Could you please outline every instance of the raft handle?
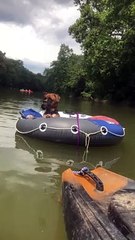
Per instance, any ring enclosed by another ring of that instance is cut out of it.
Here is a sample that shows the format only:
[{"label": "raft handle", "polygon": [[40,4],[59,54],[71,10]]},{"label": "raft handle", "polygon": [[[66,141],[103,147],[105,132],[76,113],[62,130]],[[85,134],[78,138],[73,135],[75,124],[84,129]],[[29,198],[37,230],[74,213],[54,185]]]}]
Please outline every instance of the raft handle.
[{"label": "raft handle", "polygon": [[105,126],[101,126],[100,130],[102,134],[103,135],[107,135],[108,131],[108,130]]},{"label": "raft handle", "polygon": [[72,125],[71,128],[71,132],[74,134],[78,134],[79,130],[78,131],[78,126],[76,125]]},{"label": "raft handle", "polygon": [[42,132],[45,132],[47,129],[47,123],[46,122],[42,122],[39,126],[39,130]]},{"label": "raft handle", "polygon": [[85,177],[88,181],[90,177],[96,184],[96,189],[99,191],[104,191],[104,187],[103,183],[99,177],[97,175],[90,171],[88,167],[84,167],[79,171],[74,171],[74,173],[80,175],[84,177]]},{"label": "raft handle", "polygon": [[89,172],[86,176],[87,178],[87,175],[92,178],[92,179],[96,184],[96,189],[99,191],[104,191],[104,187],[103,183],[97,176],[97,175],[91,172]]}]

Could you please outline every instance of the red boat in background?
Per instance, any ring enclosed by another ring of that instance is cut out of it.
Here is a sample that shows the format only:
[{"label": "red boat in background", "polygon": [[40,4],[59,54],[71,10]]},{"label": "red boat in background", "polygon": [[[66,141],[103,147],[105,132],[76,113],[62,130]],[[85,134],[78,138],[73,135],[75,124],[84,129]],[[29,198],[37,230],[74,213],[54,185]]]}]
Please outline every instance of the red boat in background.
[{"label": "red boat in background", "polygon": [[33,91],[29,89],[20,89],[21,94],[22,93],[26,93],[30,94],[34,92]]}]

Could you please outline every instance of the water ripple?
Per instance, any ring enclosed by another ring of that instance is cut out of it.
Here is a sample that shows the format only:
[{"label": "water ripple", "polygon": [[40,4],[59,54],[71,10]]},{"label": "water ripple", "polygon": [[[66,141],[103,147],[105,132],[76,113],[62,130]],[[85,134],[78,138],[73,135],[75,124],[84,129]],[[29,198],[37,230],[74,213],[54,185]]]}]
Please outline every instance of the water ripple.
[{"label": "water ripple", "polygon": [[14,148],[15,146],[15,142],[16,122],[19,116],[20,116],[19,112],[21,109],[32,108],[39,109],[40,107],[40,99],[36,98],[32,96],[22,95],[19,92],[15,91],[11,92],[10,94],[6,92],[3,91],[0,97],[0,147],[10,148]]}]

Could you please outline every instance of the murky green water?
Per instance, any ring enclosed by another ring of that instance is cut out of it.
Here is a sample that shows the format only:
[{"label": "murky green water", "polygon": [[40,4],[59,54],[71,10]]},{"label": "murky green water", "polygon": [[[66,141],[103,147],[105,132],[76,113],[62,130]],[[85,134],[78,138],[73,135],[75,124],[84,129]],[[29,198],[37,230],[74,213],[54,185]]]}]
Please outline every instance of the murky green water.
[{"label": "murky green water", "polygon": [[[106,115],[117,119],[126,129],[126,136],[123,142],[116,146],[104,147],[90,147],[88,155],[84,159],[84,147],[80,147],[41,141],[24,137],[16,134],[15,124],[19,115],[19,110],[23,108],[30,108],[39,109],[41,102],[41,94],[23,95],[18,91],[1,91],[0,94],[0,217],[0,240],[25,240],[29,239],[38,240],[46,239],[47,240],[67,240],[64,225],[61,200],[61,174],[67,168],[69,163],[73,163],[73,168],[77,169],[83,166],[90,166],[95,165],[102,160],[107,168],[131,178],[135,179],[135,109],[120,105],[115,106],[106,104],[101,104],[97,103],[93,104],[87,101],[81,101],[69,99],[61,99],[59,110],[70,110],[85,113],[92,115]],[[87,163],[82,160],[87,160]]]}]

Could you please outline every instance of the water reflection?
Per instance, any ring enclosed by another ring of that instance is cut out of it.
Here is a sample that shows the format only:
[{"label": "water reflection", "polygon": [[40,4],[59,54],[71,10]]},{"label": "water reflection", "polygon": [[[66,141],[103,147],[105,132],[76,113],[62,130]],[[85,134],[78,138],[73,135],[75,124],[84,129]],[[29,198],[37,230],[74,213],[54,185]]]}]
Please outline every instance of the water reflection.
[{"label": "water reflection", "polygon": [[[1,191],[0,200],[0,210],[2,217],[0,220],[0,239],[9,239],[13,240],[22,239],[32,239],[34,240],[51,239],[53,240],[58,239],[62,240],[66,238],[64,230],[64,224],[63,219],[60,199],[61,195],[61,191],[60,187],[61,177],[59,173],[55,171],[56,167],[53,163],[51,170],[49,161],[48,164],[48,169],[45,165],[45,160],[43,163],[44,169],[46,169],[46,172],[40,171],[42,172],[36,171],[34,169],[40,166],[40,162],[34,161],[33,154],[30,152],[23,149],[4,148],[0,148],[0,193]],[[53,225],[53,231],[51,230]]]},{"label": "water reflection", "polygon": [[59,106],[60,110],[67,110],[67,109],[92,115],[106,115],[118,119],[126,129],[126,136],[123,142],[119,145],[99,148],[90,146],[89,153],[85,152],[85,148],[81,147],[52,143],[30,138],[15,134],[15,127],[16,121],[19,116],[19,111],[23,108],[29,108],[40,109],[42,94],[34,94],[29,96],[23,95],[18,91],[1,91],[0,98],[0,193],[0,210],[1,214],[0,223],[0,239],[22,240],[27,239],[40,240],[44,239],[57,240],[67,240],[64,229],[64,224],[60,199],[61,197],[61,175],[63,171],[69,167],[75,170],[79,169],[84,166],[91,168],[101,162],[106,167],[114,171],[129,177],[135,178],[135,174],[134,170],[135,166],[134,136],[135,110],[124,107],[107,105],[93,104],[88,101],[74,101],[71,99],[62,100]]},{"label": "water reflection", "polygon": [[70,167],[74,169],[79,169],[84,166],[88,166],[89,168],[93,168],[97,165],[102,162],[102,166],[103,166],[107,168],[112,168],[112,165],[115,164],[121,159],[122,149],[120,145],[119,146],[101,147],[90,147],[88,153],[85,148],[86,147],[81,147],[70,145],[52,143],[52,142],[43,141],[30,138],[26,136],[23,136],[17,133],[15,135],[16,149],[21,149],[27,151],[32,154],[33,154],[35,160],[38,164],[38,165],[35,169],[35,171],[43,172],[46,174],[54,175],[61,174],[61,170],[64,168]]}]

